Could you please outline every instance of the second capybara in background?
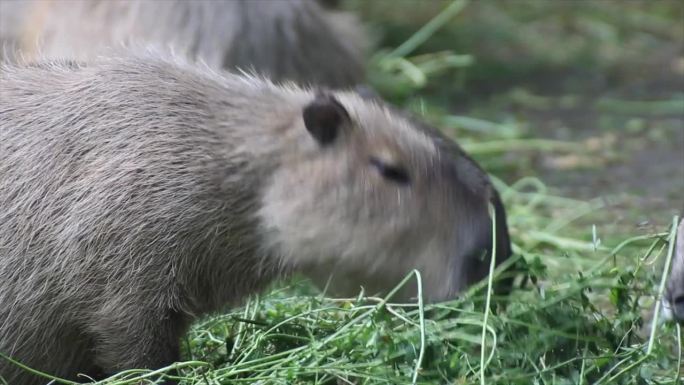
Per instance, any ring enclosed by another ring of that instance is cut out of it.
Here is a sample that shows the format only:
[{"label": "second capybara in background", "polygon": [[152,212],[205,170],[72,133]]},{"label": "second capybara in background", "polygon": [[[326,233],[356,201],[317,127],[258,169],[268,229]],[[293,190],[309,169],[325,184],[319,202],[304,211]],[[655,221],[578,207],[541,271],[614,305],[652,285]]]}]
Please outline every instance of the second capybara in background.
[{"label": "second capybara in background", "polygon": [[0,3],[0,60],[4,60],[7,57],[12,57],[19,47],[21,39],[21,33],[25,26],[25,18],[27,14],[27,10],[31,8],[32,3],[28,1],[16,0],[2,0]]},{"label": "second capybara in background", "polygon": [[319,0],[273,0],[251,1],[215,0],[166,0],[162,1],[140,0],[36,0],[29,7],[15,8],[22,13],[20,56],[27,58],[87,60],[103,53],[104,49],[126,44],[170,48],[177,54],[203,61],[213,68],[253,70],[276,81],[290,80],[303,84],[312,84],[337,88],[353,86],[364,82],[364,57],[366,38],[361,25],[352,14],[324,7]]}]

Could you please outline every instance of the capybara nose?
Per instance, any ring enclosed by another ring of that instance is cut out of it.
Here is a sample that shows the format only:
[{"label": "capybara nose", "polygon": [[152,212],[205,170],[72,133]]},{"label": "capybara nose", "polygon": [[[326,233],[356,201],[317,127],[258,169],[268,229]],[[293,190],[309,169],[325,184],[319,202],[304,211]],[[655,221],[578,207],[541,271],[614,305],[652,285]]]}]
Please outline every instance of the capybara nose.
[{"label": "capybara nose", "polygon": [[681,324],[684,324],[684,292],[674,297],[672,304],[673,315],[675,320]]}]

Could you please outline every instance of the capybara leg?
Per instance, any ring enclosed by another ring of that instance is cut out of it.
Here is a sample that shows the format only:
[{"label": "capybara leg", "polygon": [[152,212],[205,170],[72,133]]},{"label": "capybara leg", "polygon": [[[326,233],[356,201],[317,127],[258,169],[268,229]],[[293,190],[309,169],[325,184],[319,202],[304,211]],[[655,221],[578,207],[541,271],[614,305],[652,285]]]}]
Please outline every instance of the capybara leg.
[{"label": "capybara leg", "polygon": [[[179,360],[179,341],[181,334],[185,331],[186,321],[179,314],[173,311],[153,311],[144,308],[126,313],[122,312],[100,317],[93,327],[96,338],[96,355],[95,360],[108,376],[127,369],[157,369],[170,365]],[[167,372],[172,375],[176,373]]]}]

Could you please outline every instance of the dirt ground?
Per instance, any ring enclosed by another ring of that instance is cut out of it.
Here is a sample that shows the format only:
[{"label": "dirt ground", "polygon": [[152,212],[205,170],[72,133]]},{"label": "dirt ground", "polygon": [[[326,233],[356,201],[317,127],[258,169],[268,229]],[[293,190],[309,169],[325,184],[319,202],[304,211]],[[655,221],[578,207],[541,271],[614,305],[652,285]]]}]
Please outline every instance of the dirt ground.
[{"label": "dirt ground", "polygon": [[[559,195],[585,200],[604,196],[607,200],[606,222],[619,223],[620,227],[661,229],[671,223],[672,215],[684,213],[684,58],[681,51],[669,48],[670,54],[639,74],[636,78],[605,81],[606,74],[583,74],[581,79],[557,76],[513,85],[504,97],[493,95],[489,98],[488,110],[499,110],[526,124],[529,136],[586,144],[592,156],[549,152],[533,156],[532,166],[501,177],[510,183],[523,176],[537,176]],[[465,110],[458,113],[468,114],[473,108],[473,103]]]},{"label": "dirt ground", "polygon": [[583,95],[584,101],[569,109],[555,108],[542,112],[526,109],[520,111],[543,136],[562,140],[591,142],[592,139],[601,141],[613,151],[602,163],[583,165],[577,161],[577,167],[569,167],[568,162],[563,162],[548,156],[541,159],[539,172],[542,180],[560,189],[563,195],[589,200],[598,196],[629,196],[628,203],[620,205],[621,216],[628,220],[634,220],[643,225],[646,221],[662,224],[670,223],[672,212],[684,212],[684,100],[680,99],[682,109],[681,113],[656,115],[624,112],[617,113],[603,112],[598,108],[601,98],[618,98],[622,100],[647,99],[684,92],[684,77],[672,75],[668,82],[657,79],[621,89],[607,89],[600,92],[601,96]]}]

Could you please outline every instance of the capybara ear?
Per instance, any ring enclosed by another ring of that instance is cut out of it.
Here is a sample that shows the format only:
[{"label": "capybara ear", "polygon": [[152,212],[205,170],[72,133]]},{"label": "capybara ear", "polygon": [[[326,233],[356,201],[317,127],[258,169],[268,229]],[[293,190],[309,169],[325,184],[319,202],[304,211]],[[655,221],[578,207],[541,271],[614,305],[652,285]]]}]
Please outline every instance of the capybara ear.
[{"label": "capybara ear", "polygon": [[318,93],[313,101],[304,108],[303,113],[303,118],[306,128],[312,136],[322,147],[331,144],[337,137],[341,129],[350,124],[350,117],[346,110],[334,96],[326,93]]}]

